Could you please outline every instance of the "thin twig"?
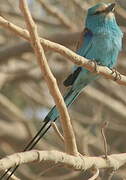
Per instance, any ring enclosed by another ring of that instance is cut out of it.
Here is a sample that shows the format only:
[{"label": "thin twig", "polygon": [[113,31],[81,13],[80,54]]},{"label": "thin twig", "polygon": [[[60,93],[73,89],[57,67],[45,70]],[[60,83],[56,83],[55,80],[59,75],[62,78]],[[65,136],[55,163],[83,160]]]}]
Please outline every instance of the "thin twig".
[{"label": "thin twig", "polygon": [[64,138],[60,132],[55,122],[52,122],[51,124],[55,132],[63,143],[64,143]]},{"label": "thin twig", "polygon": [[107,158],[108,154],[107,142],[106,137],[104,131],[104,129],[108,126],[108,122],[104,122],[102,125],[101,130],[101,132],[103,139],[104,144],[105,156],[106,159],[109,159]]}]

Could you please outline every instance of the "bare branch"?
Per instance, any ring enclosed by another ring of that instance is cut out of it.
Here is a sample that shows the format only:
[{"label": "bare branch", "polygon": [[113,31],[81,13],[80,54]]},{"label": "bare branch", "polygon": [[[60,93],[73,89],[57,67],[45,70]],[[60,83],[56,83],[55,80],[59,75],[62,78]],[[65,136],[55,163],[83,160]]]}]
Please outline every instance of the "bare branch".
[{"label": "bare branch", "polygon": [[62,152],[56,151],[41,151],[33,150],[31,151],[23,152],[14,154],[6,157],[0,160],[0,171],[3,170],[7,169],[14,166],[27,163],[34,162],[36,161],[39,162],[49,161],[54,163],[55,164],[60,163],[63,165],[67,165],[67,167],[73,168],[76,170],[80,170],[84,171],[94,166],[95,167],[99,169],[104,168],[111,168],[118,169],[126,163],[126,153],[109,155],[108,158],[110,163],[104,158],[103,157],[99,157],[79,156],[72,156]]},{"label": "bare branch", "polygon": [[101,133],[103,138],[104,145],[105,155],[106,160],[107,159],[108,153],[107,142],[106,137],[104,131],[105,127],[106,128],[108,124],[108,122],[104,122],[102,125],[101,129]]},{"label": "bare branch", "polygon": [[[95,68],[95,64],[91,61],[83,57],[78,55],[72,51],[65,47],[56,43],[40,38],[41,43],[43,46],[43,47],[59,53],[67,58],[71,61],[79,66],[85,67],[87,69],[92,72],[93,72]],[[30,39],[28,31],[17,26],[13,24],[1,17],[0,18],[0,25],[9,30],[16,33],[19,36],[29,41],[30,41]],[[112,74],[112,70],[104,66],[97,66],[98,71],[97,74],[100,74],[114,81],[115,79],[115,74]],[[121,79],[117,80],[116,83],[122,85],[126,86],[126,76],[122,75],[121,74]]]},{"label": "bare branch", "polygon": [[31,38],[31,43],[34,50],[39,64],[42,72],[49,88],[50,92],[54,99],[58,110],[59,110],[60,114],[62,128],[63,128],[65,143],[66,152],[73,155],[78,155],[78,152],[75,138],[72,126],[70,120],[69,114],[68,113],[67,108],[65,104],[62,96],[58,88],[56,80],[53,75],[49,67],[45,56],[44,51],[40,43],[40,40],[37,33],[37,28],[35,25],[28,8],[27,4],[25,0],[20,0],[20,9],[21,9],[25,19]]},{"label": "bare branch", "polygon": [[58,128],[59,127],[57,127],[55,122],[53,122],[51,123],[54,130],[63,143],[64,143],[64,138],[60,132]]}]

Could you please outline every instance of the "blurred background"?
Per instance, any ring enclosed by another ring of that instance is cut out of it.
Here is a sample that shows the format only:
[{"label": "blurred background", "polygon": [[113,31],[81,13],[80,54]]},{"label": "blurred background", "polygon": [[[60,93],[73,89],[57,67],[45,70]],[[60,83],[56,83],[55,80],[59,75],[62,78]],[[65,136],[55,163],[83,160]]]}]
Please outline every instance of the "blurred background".
[{"label": "blurred background", "polygon": [[[51,96],[39,68],[32,50],[28,42],[21,39],[14,34],[0,27],[0,158],[13,153],[22,151],[27,142],[33,137],[41,125],[44,118],[54,104],[53,98]],[[126,152],[126,145],[125,141],[126,135],[126,87],[120,86],[115,83],[115,82],[102,78],[86,88],[77,99],[75,103],[70,107],[69,112],[76,136],[78,147],[80,153],[95,156],[103,155],[104,153],[103,139],[101,133],[101,125],[104,121],[108,121],[109,124],[105,131],[108,145],[108,150],[109,154]],[[63,45],[73,50],[75,50],[77,40],[79,39],[80,32],[83,31],[86,12],[88,8],[100,1],[96,0],[28,0],[30,10],[35,21],[38,27],[39,35],[45,38]],[[23,180],[41,180],[56,179],[67,180],[83,180],[89,177],[89,172],[77,172],[60,166],[49,171],[45,171],[53,165],[50,163],[34,163],[27,165],[22,165],[15,174]],[[58,53],[46,50],[46,56],[51,69],[57,80],[60,89],[63,94],[66,90],[62,83],[65,78],[70,74],[73,64]],[[124,33],[123,44],[123,49],[119,56],[118,61],[117,70],[122,74],[126,75],[126,0],[118,0],[115,14],[119,25]],[[19,1],[11,0],[1,0],[0,11],[0,15],[11,22],[21,27],[27,28],[26,27],[18,6]],[[52,128],[35,148],[42,150],[54,150],[64,151],[64,147],[62,143],[58,138]],[[126,179],[126,167],[122,167],[113,177],[113,180],[122,180]],[[60,122],[57,120],[57,124],[62,133]],[[114,2],[110,0],[106,1],[103,2]]]}]

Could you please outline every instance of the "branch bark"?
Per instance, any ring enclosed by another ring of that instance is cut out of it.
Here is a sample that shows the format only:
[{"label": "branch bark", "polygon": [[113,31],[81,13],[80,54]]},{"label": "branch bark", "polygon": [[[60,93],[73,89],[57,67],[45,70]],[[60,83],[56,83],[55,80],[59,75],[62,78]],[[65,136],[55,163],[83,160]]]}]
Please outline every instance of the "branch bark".
[{"label": "branch bark", "polygon": [[[83,57],[78,55],[72,51],[67,48],[63,46],[45,39],[41,38],[40,39],[41,44],[43,47],[61,54],[62,55],[67,58],[74,63],[79,66],[85,67],[87,69],[92,72],[94,71],[95,67],[96,66],[94,62],[87,59]],[[0,26],[2,26],[7,29],[15,33],[19,36],[29,41],[30,41],[30,37],[28,31],[17,26],[13,24],[1,17],[0,18]],[[114,81],[115,81],[115,74],[112,73],[112,70],[104,66],[98,66],[97,64],[97,70],[98,70],[97,74],[100,74]],[[126,76],[122,75],[121,75],[119,80],[116,81],[116,83],[122,85],[126,86]]]},{"label": "branch bark", "polygon": [[108,160],[102,157],[98,157],[82,156],[75,156],[69,155],[65,153],[57,151],[41,151],[33,150],[31,151],[23,152],[14,154],[6,157],[0,160],[0,171],[3,170],[4,170],[17,165],[24,164],[32,162],[42,162],[49,161],[54,163],[55,164],[61,163],[61,165],[66,165],[76,170],[80,170],[85,171],[93,166],[99,169],[106,168],[112,168],[116,170],[118,169],[126,163],[126,153],[118,154],[113,154],[108,156]]},{"label": "branch bark", "polygon": [[53,75],[48,65],[44,52],[42,45],[41,47],[40,39],[37,32],[37,28],[33,20],[27,5],[26,0],[20,0],[20,8],[24,16],[28,30],[29,30],[30,37],[30,41],[36,55],[38,63],[40,66],[42,72],[46,81],[51,94],[53,97],[58,110],[59,110],[60,114],[61,123],[63,130],[64,133],[65,147],[67,153],[73,155],[78,155],[78,152],[75,138],[71,122],[70,123],[70,118],[68,113],[67,108],[64,102],[64,100],[59,90],[56,80]]}]

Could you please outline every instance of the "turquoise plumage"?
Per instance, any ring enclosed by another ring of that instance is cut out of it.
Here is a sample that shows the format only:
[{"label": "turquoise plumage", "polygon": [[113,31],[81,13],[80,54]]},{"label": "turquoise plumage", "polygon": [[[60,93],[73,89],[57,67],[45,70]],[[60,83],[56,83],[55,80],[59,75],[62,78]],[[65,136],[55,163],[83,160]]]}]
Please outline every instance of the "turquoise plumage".
[{"label": "turquoise plumage", "polygon": [[[76,53],[88,59],[97,61],[99,63],[104,66],[111,68],[116,64],[119,51],[121,50],[122,43],[122,39],[123,35],[118,25],[117,25],[115,17],[113,12],[115,5],[115,3],[109,4],[102,3],[98,3],[98,4],[89,9],[88,10],[87,16],[86,18],[85,29],[82,34],[81,38],[81,42],[79,47]],[[84,68],[75,66],[72,72],[64,82],[65,87],[71,86],[70,90],[68,91],[64,97],[64,100],[67,106],[67,107],[71,105],[83,89],[89,84],[100,77],[100,75],[97,75],[90,72]],[[48,130],[51,126],[49,122],[55,121],[59,116],[59,114],[55,106],[51,109],[51,110],[46,117],[44,121],[45,122],[43,126],[42,126],[35,136],[28,144],[25,148],[24,151],[32,149]],[[8,180],[18,167],[19,166],[16,166],[8,177]],[[6,174],[11,168],[10,167],[3,175],[0,179],[4,178]]]},{"label": "turquoise plumage", "polygon": [[[95,60],[95,61],[104,66],[111,68],[116,64],[119,51],[121,50],[122,43],[122,39],[123,35],[118,25],[117,25],[115,17],[113,13],[114,8],[115,4],[114,3],[110,4],[100,3],[88,10],[86,21],[84,33],[82,35],[81,40],[82,42],[79,49],[78,49],[76,53],[91,60]],[[99,75],[95,75],[90,72],[84,68],[79,67],[75,66],[74,68],[74,72],[65,80],[64,85],[67,86],[72,86],[68,93],[64,96],[64,99],[67,106],[71,105],[79,94],[83,88],[93,81],[99,78],[101,76]],[[44,121],[46,122],[53,121],[57,119],[59,115],[55,107],[49,112]],[[78,69],[78,74],[77,72]]]}]

